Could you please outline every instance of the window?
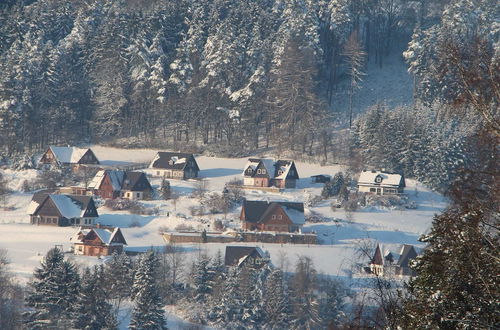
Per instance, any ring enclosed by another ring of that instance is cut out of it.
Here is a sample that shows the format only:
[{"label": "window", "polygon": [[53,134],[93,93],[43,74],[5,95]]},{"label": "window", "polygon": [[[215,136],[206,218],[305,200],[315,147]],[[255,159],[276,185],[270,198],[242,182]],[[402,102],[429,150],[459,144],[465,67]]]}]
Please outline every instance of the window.
[{"label": "window", "polygon": [[52,220],[53,224],[56,224],[57,222],[57,218],[53,218]]},{"label": "window", "polygon": [[137,193],[136,196],[138,199],[140,197],[140,193]]},{"label": "window", "polygon": [[370,188],[370,192],[376,192],[376,189],[374,188]]},{"label": "window", "polygon": [[129,193],[127,193],[127,197],[131,197],[131,194]]},{"label": "window", "polygon": [[78,250],[81,251],[83,251],[83,246],[79,245],[81,246],[78,246]]},{"label": "window", "polygon": [[261,174],[262,172],[261,168],[260,170],[259,168],[257,171],[257,174]]},{"label": "window", "polygon": [[160,175],[160,171],[157,171],[157,175],[159,176]]},{"label": "window", "polygon": [[276,215],[272,215],[272,219],[276,219]]},{"label": "window", "polygon": [[282,220],[282,215],[279,215],[278,218],[280,220]]},{"label": "window", "polygon": [[284,172],[282,170],[278,170],[278,176],[282,174]]}]

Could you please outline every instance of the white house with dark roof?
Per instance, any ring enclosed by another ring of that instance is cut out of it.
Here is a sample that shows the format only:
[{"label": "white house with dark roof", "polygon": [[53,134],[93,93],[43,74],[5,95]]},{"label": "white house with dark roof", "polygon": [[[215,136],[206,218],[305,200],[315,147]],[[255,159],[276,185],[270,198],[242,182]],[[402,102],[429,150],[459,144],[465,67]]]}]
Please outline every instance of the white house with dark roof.
[{"label": "white house with dark roof", "polygon": [[179,179],[186,179],[197,178],[200,170],[193,154],[173,152],[158,152],[148,168],[152,169],[153,176],[161,176],[166,178]]},{"label": "white house with dark roof", "polygon": [[73,169],[77,169],[81,165],[96,165],[100,164],[98,159],[90,148],[64,147],[50,146],[40,159],[39,164],[42,168],[63,167],[70,167]]},{"label": "white house with dark roof", "polygon": [[296,182],[299,178],[295,164],[293,160],[277,160],[270,158],[249,158],[243,170],[244,183],[243,181],[244,186],[263,187],[269,187],[274,186],[280,188],[296,188]]},{"label": "white house with dark roof", "polygon": [[380,195],[391,195],[404,193],[405,184],[405,180],[403,175],[399,174],[387,173],[382,171],[368,170],[363,170],[360,174],[358,181],[358,191]]}]

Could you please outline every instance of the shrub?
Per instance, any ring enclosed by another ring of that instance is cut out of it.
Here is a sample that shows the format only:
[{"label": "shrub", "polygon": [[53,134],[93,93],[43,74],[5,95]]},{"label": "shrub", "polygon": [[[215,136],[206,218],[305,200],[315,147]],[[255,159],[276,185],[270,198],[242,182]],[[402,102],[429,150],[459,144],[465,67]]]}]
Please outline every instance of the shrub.
[{"label": "shrub", "polygon": [[191,215],[194,216],[200,216],[205,214],[205,208],[202,206],[201,205],[197,206],[193,205],[194,206],[191,206],[187,209],[189,210]]},{"label": "shrub", "polygon": [[203,197],[200,202],[209,212],[213,214],[222,213],[227,214],[230,209],[232,205],[231,200],[223,194],[213,193]]},{"label": "shrub", "polygon": [[118,198],[116,199],[109,199],[105,201],[104,206],[116,211],[117,210],[128,210],[131,214],[146,215],[156,215],[159,213],[159,209],[156,207],[146,207],[142,204],[137,201],[126,199]]},{"label": "shrub", "polygon": [[225,227],[221,220],[218,219],[214,221],[213,226],[215,230],[219,231],[223,231],[225,228]]},{"label": "shrub", "polygon": [[180,224],[175,227],[176,232],[177,231],[194,231],[194,227],[190,225],[186,224]]}]

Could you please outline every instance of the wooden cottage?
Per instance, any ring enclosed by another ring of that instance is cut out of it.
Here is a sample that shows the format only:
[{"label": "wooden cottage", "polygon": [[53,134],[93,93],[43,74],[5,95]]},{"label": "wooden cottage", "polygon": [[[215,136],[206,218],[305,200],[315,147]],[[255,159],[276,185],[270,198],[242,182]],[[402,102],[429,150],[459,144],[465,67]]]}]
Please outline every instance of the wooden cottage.
[{"label": "wooden cottage", "polygon": [[149,167],[153,170],[153,175],[174,179],[188,179],[197,178],[200,170],[193,154],[186,153],[164,152],[158,152]]},{"label": "wooden cottage", "polygon": [[285,232],[300,232],[305,222],[304,211],[304,207],[303,203],[289,202],[248,201],[249,200],[244,200],[240,216],[240,220],[242,221],[242,228],[246,230],[270,231]]},{"label": "wooden cottage", "polygon": [[50,146],[47,150],[42,156],[39,162],[40,166],[44,168],[48,169],[56,167],[68,167],[74,170],[78,169],[82,165],[96,165],[100,164],[98,159],[90,148],[62,147]]},{"label": "wooden cottage", "polygon": [[88,186],[88,189],[97,195],[107,199],[120,197],[134,200],[148,198],[152,195],[152,187],[144,172],[138,172],[115,170],[102,170],[97,172],[95,176]]},{"label": "wooden cottage", "polygon": [[226,246],[225,257],[225,266],[230,267],[241,267],[245,266],[254,268],[258,268],[262,267],[265,263],[266,256],[264,252],[258,247],[244,246]]},{"label": "wooden cottage", "polygon": [[75,235],[70,239],[74,244],[74,255],[99,256],[107,256],[113,254],[114,252],[119,253],[123,252],[123,247],[127,244],[120,228],[98,226],[95,228],[89,228],[81,227]]},{"label": "wooden cottage", "polygon": [[274,159],[266,158],[258,159],[260,158],[250,158],[244,168],[243,176],[244,176],[244,186],[263,187],[269,187],[274,186],[280,188],[296,188],[296,182],[299,178],[295,164],[293,160],[279,160],[275,161]]},{"label": "wooden cottage", "polygon": [[34,194],[31,202],[28,207],[28,212],[31,224],[42,225],[60,226],[81,225],[91,225],[95,223],[95,219],[98,218],[98,213],[94,202],[91,196],[68,195],[44,193],[43,192]]},{"label": "wooden cottage", "polygon": [[405,183],[404,177],[400,174],[393,174],[380,171],[371,171],[365,170],[361,172],[358,181],[358,191],[380,195],[389,195],[400,194],[404,193]]}]

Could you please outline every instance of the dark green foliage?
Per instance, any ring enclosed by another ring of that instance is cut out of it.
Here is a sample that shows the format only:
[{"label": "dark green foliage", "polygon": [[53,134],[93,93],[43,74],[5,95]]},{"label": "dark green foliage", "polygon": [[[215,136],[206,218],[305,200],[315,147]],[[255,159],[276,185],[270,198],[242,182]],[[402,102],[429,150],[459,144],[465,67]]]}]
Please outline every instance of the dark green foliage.
[{"label": "dark green foliage", "polygon": [[159,292],[159,286],[157,282],[158,277],[159,263],[158,258],[152,250],[141,256],[137,264],[132,289],[132,295],[134,306],[132,312],[132,316],[129,329],[138,330],[161,330],[166,329],[166,324],[165,313],[163,309],[163,304]]},{"label": "dark green foliage", "polygon": [[88,267],[84,271],[81,280],[81,285],[79,294],[74,304],[73,321],[73,327],[76,329],[83,329],[87,330],[96,329],[110,330],[117,329],[118,324],[114,314],[112,305],[107,302],[108,297],[104,287],[105,280],[103,268],[96,266],[92,272]]},{"label": "dark green foliage", "polygon": [[55,248],[50,250],[42,262],[41,267],[36,269],[34,273],[34,279],[29,285],[29,291],[26,299],[27,305],[33,309],[26,314],[26,326],[31,329],[43,329],[47,327],[61,327],[68,326],[70,321],[68,318],[74,310],[74,302],[77,298],[79,290],[79,277],[74,265],[71,262],[64,260],[64,256],[61,250]]},{"label": "dark green foliage", "polygon": [[327,198],[335,196],[338,196],[340,193],[342,188],[346,186],[347,183],[344,174],[340,172],[335,174],[335,175],[329,182],[325,183],[321,194],[323,198]]}]

